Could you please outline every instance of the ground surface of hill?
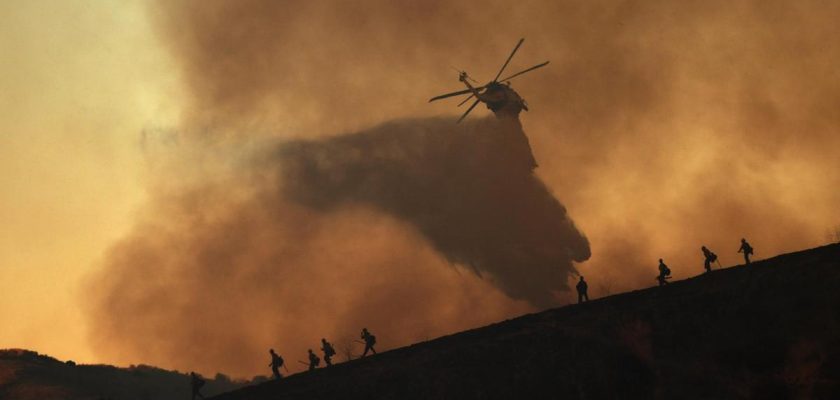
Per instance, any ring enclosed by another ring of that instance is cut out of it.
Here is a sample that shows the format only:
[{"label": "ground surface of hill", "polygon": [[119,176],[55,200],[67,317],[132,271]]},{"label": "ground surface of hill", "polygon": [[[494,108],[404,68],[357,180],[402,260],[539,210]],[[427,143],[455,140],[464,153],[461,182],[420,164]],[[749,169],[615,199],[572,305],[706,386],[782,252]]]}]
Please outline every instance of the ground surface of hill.
[{"label": "ground surface of hill", "polygon": [[840,398],[840,245],[830,245],[714,272],[661,287],[641,290],[534,314],[318,370],[244,388],[216,397],[225,400],[293,399],[301,398],[435,399],[526,398],[601,399],[627,398],[672,399],[737,399]]}]

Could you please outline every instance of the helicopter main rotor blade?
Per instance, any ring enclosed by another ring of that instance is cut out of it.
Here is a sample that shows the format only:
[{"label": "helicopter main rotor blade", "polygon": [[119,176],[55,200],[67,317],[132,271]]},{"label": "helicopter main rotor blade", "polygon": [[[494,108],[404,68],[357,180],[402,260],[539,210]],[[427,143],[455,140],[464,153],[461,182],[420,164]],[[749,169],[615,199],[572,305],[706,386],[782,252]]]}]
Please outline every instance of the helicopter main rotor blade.
[{"label": "helicopter main rotor blade", "polygon": [[525,38],[521,38],[515,47],[512,51],[508,58],[496,76],[493,81],[496,82],[501,75],[508,64],[523,42]]},{"label": "helicopter main rotor blade", "polygon": [[446,98],[460,95],[464,94],[471,93],[471,89],[466,89],[464,90],[458,91],[445,94],[434,97],[429,100],[429,102],[431,102],[442,99]]},{"label": "helicopter main rotor blade", "polygon": [[481,100],[477,99],[475,101],[466,111],[459,119],[456,123],[460,123],[473,109],[480,101]]},{"label": "helicopter main rotor blade", "polygon": [[547,60],[546,62],[539,64],[514,74],[503,79],[500,80],[503,81],[507,81],[515,77],[523,74],[528,72],[542,67],[550,63]]},{"label": "helicopter main rotor blade", "polygon": [[474,97],[474,94],[471,94],[471,95],[460,103],[459,102],[458,107],[462,106],[464,104]]}]

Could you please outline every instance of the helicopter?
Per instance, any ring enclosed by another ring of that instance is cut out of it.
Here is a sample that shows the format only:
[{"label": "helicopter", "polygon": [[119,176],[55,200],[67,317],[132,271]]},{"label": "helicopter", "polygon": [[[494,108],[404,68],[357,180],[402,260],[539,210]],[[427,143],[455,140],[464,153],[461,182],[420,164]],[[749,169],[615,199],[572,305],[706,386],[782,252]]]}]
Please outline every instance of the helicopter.
[{"label": "helicopter", "polygon": [[436,96],[430,99],[429,102],[467,94],[471,94],[458,105],[458,108],[474,97],[477,98],[457,121],[459,123],[471,112],[479,102],[484,102],[491,111],[499,118],[517,118],[522,109],[528,111],[527,104],[518,93],[511,88],[509,81],[513,78],[547,65],[549,61],[544,62],[501,79],[499,78],[525,39],[521,38],[516,45],[494,79],[484,85],[475,87],[470,84],[471,80],[476,83],[465,71],[459,71],[459,80],[466,85],[467,89]]}]

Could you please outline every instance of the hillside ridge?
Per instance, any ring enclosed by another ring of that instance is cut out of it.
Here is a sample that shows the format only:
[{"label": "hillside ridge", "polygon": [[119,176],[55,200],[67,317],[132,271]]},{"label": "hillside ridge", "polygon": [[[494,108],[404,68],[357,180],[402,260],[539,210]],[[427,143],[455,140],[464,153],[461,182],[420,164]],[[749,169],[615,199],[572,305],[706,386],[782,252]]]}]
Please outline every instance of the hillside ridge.
[{"label": "hillside ridge", "polygon": [[[201,392],[222,400],[291,398],[462,399],[543,397],[576,399],[627,398],[671,398],[694,399],[746,398],[840,398],[840,270],[840,243],[771,257],[748,266],[736,266],[673,282],[667,286],[642,289],[525,315],[313,371],[295,374],[278,381],[233,381],[219,373]],[[106,365],[78,365],[26,350],[0,350],[0,399],[44,399],[181,399],[189,397],[189,375],[145,365],[122,368]]]},{"label": "hillside ridge", "polygon": [[840,243],[781,255],[742,266],[724,268],[659,287],[642,289],[522,316],[347,362],[219,395],[214,399],[323,398],[484,398],[519,397],[549,393],[564,398],[830,398],[840,393],[840,294]]},{"label": "hillside ridge", "polygon": [[[20,349],[1,349],[0,354],[0,399],[28,400],[73,399],[154,400],[185,399],[190,395],[190,374],[167,370],[147,365],[134,365],[124,368],[101,364],[77,364],[71,360],[63,361],[30,350]],[[212,378],[208,378],[204,393],[215,394],[232,390],[250,383],[245,381],[233,381],[221,373]]]}]

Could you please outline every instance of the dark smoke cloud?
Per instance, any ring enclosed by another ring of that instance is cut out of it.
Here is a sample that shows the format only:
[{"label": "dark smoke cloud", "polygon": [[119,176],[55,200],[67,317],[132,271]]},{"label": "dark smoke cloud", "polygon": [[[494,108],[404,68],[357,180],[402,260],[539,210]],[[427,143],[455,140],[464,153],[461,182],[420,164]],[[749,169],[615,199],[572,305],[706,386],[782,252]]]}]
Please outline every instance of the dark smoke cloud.
[{"label": "dark smoke cloud", "polygon": [[572,261],[585,261],[590,255],[587,239],[578,232],[563,207],[531,172],[533,160],[524,134],[516,121],[489,118],[458,125],[452,118],[395,121],[357,133],[311,141],[261,142],[260,149],[221,146],[241,154],[194,185],[163,191],[153,210],[122,243],[115,246],[106,262],[106,273],[95,280],[92,311],[105,318],[96,321],[96,341],[106,353],[142,353],[146,360],[175,365],[185,369],[219,365],[238,374],[256,373],[263,351],[272,346],[294,353],[314,346],[322,335],[338,341],[339,347],[351,344],[352,334],[365,325],[379,334],[382,347],[400,345],[489,322],[516,312],[558,304],[556,292],[567,289],[568,276],[577,274]]},{"label": "dark smoke cloud", "polygon": [[[836,149],[840,147],[840,41],[840,4],[817,1],[553,1],[497,2],[333,1],[283,2],[251,0],[236,1],[160,1],[151,10],[163,44],[170,48],[184,84],[183,132],[202,132],[184,135],[168,160],[151,163],[156,180],[134,231],[112,249],[91,295],[91,331],[104,359],[251,373],[269,345],[301,349],[325,335],[345,335],[365,325],[396,345],[514,315],[530,308],[504,294],[526,298],[530,283],[506,279],[504,265],[478,258],[465,241],[452,240],[410,199],[385,197],[387,184],[401,176],[448,176],[444,164],[400,166],[425,171],[368,171],[374,164],[342,149],[361,149],[374,132],[343,139],[335,136],[408,116],[418,118],[459,111],[452,102],[427,104],[428,97],[459,87],[449,65],[464,68],[479,80],[491,78],[519,36],[528,38],[509,68],[516,70],[550,59],[552,64],[512,82],[532,108],[521,117],[539,165],[536,175],[561,198],[592,244],[592,259],[575,267],[587,276],[595,296],[652,284],[657,258],[664,257],[679,278],[702,272],[701,243],[716,251],[725,265],[736,262],[738,238],[749,237],[760,258],[821,243],[827,228],[840,224],[840,165]],[[528,244],[553,243],[537,260],[558,260],[555,270],[540,272],[560,277],[574,271],[561,260],[582,259],[582,251],[561,259],[562,246],[550,239],[563,234],[550,232]],[[394,151],[406,160],[422,160],[410,151],[424,152],[383,136],[376,160],[390,160]],[[475,187],[456,204],[440,198],[425,204],[443,209],[469,203],[491,185]],[[459,138],[406,132],[406,140],[436,139],[455,144]],[[533,195],[541,190],[537,180],[520,179],[504,185],[522,185]],[[485,278],[450,265],[452,260],[475,265]],[[264,132],[275,138],[256,160],[249,146],[265,148]],[[506,229],[525,230],[529,222],[497,222]],[[489,208],[520,200],[497,194]],[[475,172],[465,160],[457,160],[463,171]],[[490,166],[483,177],[502,174]],[[423,185],[400,181],[394,187]],[[446,183],[434,182],[430,194]]]},{"label": "dark smoke cloud", "polygon": [[314,142],[294,142],[283,145],[280,151],[289,197],[319,209],[329,209],[349,203],[369,204],[413,225],[451,262],[472,266],[479,275],[488,274],[510,297],[527,300],[540,307],[558,304],[553,292],[567,288],[566,282],[576,271],[571,261],[584,261],[590,257],[588,241],[576,228],[563,207],[531,172],[533,160],[525,135],[517,121],[490,118],[457,126],[454,119],[414,120],[391,122],[365,132]]},{"label": "dark smoke cloud", "polygon": [[563,207],[533,174],[530,150],[519,123],[491,118],[458,125],[452,118],[394,121],[366,131],[319,140],[261,144],[262,150],[242,148],[238,161],[214,171],[216,178],[204,178],[195,186],[181,187],[161,197],[155,207],[157,214],[148,216],[125,241],[112,249],[105,274],[97,278],[93,312],[106,318],[97,321],[97,341],[104,351],[119,353],[123,348],[168,365],[176,354],[176,365],[188,370],[203,365],[222,366],[241,374],[257,372],[254,363],[268,347],[282,345],[284,351],[299,351],[317,344],[320,335],[336,339],[345,346],[354,332],[365,325],[379,333],[383,346],[399,345],[487,322],[530,307],[505,298],[490,282],[508,296],[541,307],[559,304],[555,292],[567,289],[566,282],[576,271],[572,262],[589,259],[588,240],[577,230]]}]

